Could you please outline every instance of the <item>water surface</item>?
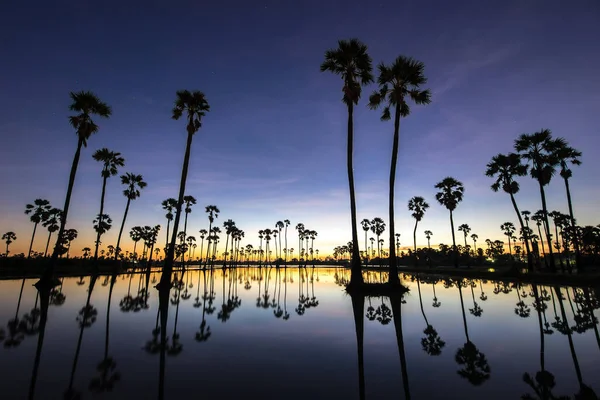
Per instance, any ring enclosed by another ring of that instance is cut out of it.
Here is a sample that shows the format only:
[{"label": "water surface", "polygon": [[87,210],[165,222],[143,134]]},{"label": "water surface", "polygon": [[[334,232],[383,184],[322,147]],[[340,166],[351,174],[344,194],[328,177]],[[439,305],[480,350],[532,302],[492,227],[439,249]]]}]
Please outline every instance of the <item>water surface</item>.
[{"label": "water surface", "polygon": [[[478,399],[482,398],[517,399],[527,394],[534,398],[589,396],[600,392],[600,347],[597,293],[590,289],[469,280],[448,281],[405,275],[401,279],[411,292],[396,298],[379,297],[351,298],[341,287],[350,274],[342,268],[262,268],[174,272],[168,301],[159,308],[159,292],[155,287],[161,272],[133,273],[110,277],[63,278],[63,284],[50,295],[46,327],[39,329],[44,303],[29,280],[0,281],[0,364],[2,399],[104,398],[108,399],[205,397],[209,398],[316,399],[349,398]],[[384,273],[370,272],[364,276],[372,282],[387,278]]]}]

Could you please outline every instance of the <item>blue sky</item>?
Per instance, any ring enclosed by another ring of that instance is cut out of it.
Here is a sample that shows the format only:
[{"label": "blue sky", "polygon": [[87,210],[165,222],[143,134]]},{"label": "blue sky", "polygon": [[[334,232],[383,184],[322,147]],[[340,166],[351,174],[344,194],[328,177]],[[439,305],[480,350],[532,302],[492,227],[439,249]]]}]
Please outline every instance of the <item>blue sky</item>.
[{"label": "blue sky", "polygon": [[[468,223],[480,238],[500,238],[499,224],[516,220],[508,196],[489,190],[490,180],[484,176],[485,165],[495,153],[511,151],[515,136],[547,127],[583,152],[583,165],[575,170],[572,187],[576,216],[581,224],[598,224],[597,201],[599,160],[590,152],[600,147],[598,136],[600,96],[600,55],[598,51],[600,4],[595,1],[531,1],[379,2],[306,0],[301,2],[273,1],[225,1],[208,4],[189,1],[113,2],[62,1],[54,4],[38,1],[4,6],[0,18],[0,31],[3,43],[0,106],[0,230],[17,232],[16,251],[25,251],[32,226],[23,212],[25,204],[41,197],[61,208],[77,138],[67,122],[70,91],[91,90],[113,107],[113,117],[100,121],[100,132],[91,138],[80,162],[68,225],[79,230],[80,238],[73,244],[76,251],[92,242],[92,218],[98,213],[101,184],[100,166],[90,155],[103,146],[122,153],[127,163],[122,172],[141,173],[149,185],[133,204],[126,228],[143,224],[166,224],[159,202],[177,195],[185,142],[185,123],[170,119],[176,89],[203,90],[212,108],[194,139],[187,192],[199,200],[189,219],[191,235],[208,225],[203,206],[216,203],[222,211],[219,221],[231,218],[246,232],[246,243],[258,244],[256,232],[286,218],[320,233],[315,245],[323,254],[350,239],[349,205],[345,165],[346,111],[341,102],[341,81],[336,76],[318,72],[325,50],[335,46],[338,39],[357,37],[366,43],[375,63],[392,61],[399,53],[423,60],[433,95],[431,105],[413,108],[413,113],[401,122],[400,145],[396,191],[396,222],[403,246],[411,244],[413,221],[405,205],[411,196],[423,195],[431,206],[419,229],[419,244],[426,244],[422,230],[434,231],[433,243],[451,242],[447,211],[435,202],[433,185],[449,174],[465,183],[465,198],[455,213],[455,224]],[[365,108],[366,95],[355,113],[355,172],[359,220],[379,216],[387,220],[387,189],[393,124],[379,121],[379,114]],[[118,178],[109,180],[106,208],[116,224],[104,238],[104,244],[114,243],[125,204]],[[535,181],[525,177],[517,200],[523,209],[540,209]],[[548,189],[549,208],[567,212],[563,183],[556,178]],[[40,235],[35,247],[40,249],[44,240]]]}]

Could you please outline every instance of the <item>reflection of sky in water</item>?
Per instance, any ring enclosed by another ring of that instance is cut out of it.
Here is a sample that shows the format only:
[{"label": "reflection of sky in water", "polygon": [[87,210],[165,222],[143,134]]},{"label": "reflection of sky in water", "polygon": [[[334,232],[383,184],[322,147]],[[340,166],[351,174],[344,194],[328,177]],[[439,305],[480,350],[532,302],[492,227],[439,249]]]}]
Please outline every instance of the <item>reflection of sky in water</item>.
[{"label": "reflection of sky in water", "polygon": [[[289,320],[274,317],[275,308],[256,307],[260,281],[250,279],[251,289],[245,290],[246,277],[258,276],[258,270],[239,270],[237,285],[230,281],[232,271],[225,278],[225,298],[236,290],[242,304],[225,323],[217,319],[223,300],[223,276],[221,270],[214,271],[215,311],[205,317],[212,333],[207,342],[196,342],[195,335],[201,323],[202,309],[193,307],[199,284],[201,297],[204,291],[203,276],[195,271],[186,273],[189,299],[180,301],[177,330],[184,349],[178,356],[167,356],[165,398],[192,394],[225,398],[358,398],[358,377],[355,333],[351,301],[334,279],[335,269],[319,269],[319,282],[311,268],[306,270],[307,281],[299,280],[297,268],[288,268],[286,285],[283,281],[287,274],[272,267],[268,283],[270,302],[274,297],[283,310],[285,298]],[[494,283],[462,288],[469,338],[486,357],[491,368],[491,378],[476,388],[457,374],[456,351],[466,343],[458,289],[453,287],[446,289],[441,281],[434,286],[440,307],[433,307],[433,289],[430,283],[421,282],[423,309],[429,322],[445,343],[440,356],[430,356],[422,350],[421,341],[426,324],[421,311],[417,283],[406,279],[405,283],[410,289],[402,306],[402,321],[410,388],[413,398],[516,398],[533,391],[521,380],[525,371],[533,375],[540,370],[540,335],[530,286],[523,287],[528,297],[521,298],[530,308],[530,317],[521,319],[514,311],[519,299],[515,288],[508,293],[494,294]],[[118,304],[128,293],[130,277],[120,275],[114,288],[111,308],[109,353],[116,361],[122,378],[105,398],[155,398],[158,386],[159,354],[148,354],[143,349],[156,323],[158,294],[151,283],[149,309],[136,312],[121,312]],[[65,279],[63,289],[67,299],[64,305],[50,308],[35,398],[61,398],[68,384],[79,331],[76,319],[78,312],[85,303],[90,278],[86,276],[84,285],[77,285],[78,278]],[[402,377],[393,321],[386,325],[365,319],[364,348],[365,376],[367,399],[403,396]],[[98,319],[84,334],[73,387],[83,392],[84,398],[96,396],[87,390],[90,380],[97,375],[96,366],[103,359],[108,288],[99,277],[90,302],[98,309]],[[27,394],[37,342],[35,336],[26,336],[18,348],[0,348],[0,368],[3,378],[4,398],[24,398]],[[553,394],[573,396],[579,388],[567,336],[556,332],[545,336],[545,367],[557,378]],[[600,376],[600,349],[592,329],[582,334],[573,333],[573,342],[584,382],[598,392],[600,388],[594,377]],[[14,317],[21,280],[0,282],[0,320],[5,331],[8,320]],[[36,293],[31,280],[26,282],[19,312],[20,318],[34,306]],[[302,317],[297,314],[299,291],[310,299],[314,294],[319,306],[305,309]],[[170,304],[167,334],[172,337],[177,307]],[[131,293],[135,294],[144,281],[137,274],[131,278]],[[569,302],[566,296],[563,302],[571,327],[575,324]],[[547,322],[555,322],[552,301],[547,301]],[[483,311],[479,318],[471,314],[475,301]],[[264,268],[260,291],[263,296],[267,281]],[[382,304],[381,298],[370,298],[374,310]],[[482,289],[487,297],[486,302],[480,299]],[[368,298],[365,302],[365,314],[369,305]],[[389,307],[389,299],[383,301]]]}]

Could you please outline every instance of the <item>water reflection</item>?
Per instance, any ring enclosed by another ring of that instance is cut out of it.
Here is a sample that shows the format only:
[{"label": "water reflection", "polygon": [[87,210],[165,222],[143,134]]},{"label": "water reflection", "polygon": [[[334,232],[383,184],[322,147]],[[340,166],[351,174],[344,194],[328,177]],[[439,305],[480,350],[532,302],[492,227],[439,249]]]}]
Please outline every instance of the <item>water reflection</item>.
[{"label": "water reflection", "polygon": [[[167,277],[147,268],[119,275],[64,278],[55,289],[38,292],[28,280],[0,281],[0,318],[6,322],[0,333],[3,348],[0,370],[7,378],[1,398],[87,398],[100,395],[105,398],[176,398],[200,386],[203,395],[225,398],[253,397],[272,398],[331,398],[331,393],[347,398],[448,398],[448,387],[459,389],[461,398],[597,399],[600,343],[597,313],[600,303],[595,289],[551,286],[506,281],[490,282],[460,278],[444,279],[430,275],[404,275],[401,280],[411,291],[384,296],[346,295],[342,287],[349,279],[349,271],[342,268],[278,267],[267,265],[255,268],[227,268],[175,271]],[[386,272],[365,271],[365,280],[374,283],[387,280]],[[265,388],[272,388],[273,395],[264,395]],[[260,373],[268,366],[269,376]]]}]

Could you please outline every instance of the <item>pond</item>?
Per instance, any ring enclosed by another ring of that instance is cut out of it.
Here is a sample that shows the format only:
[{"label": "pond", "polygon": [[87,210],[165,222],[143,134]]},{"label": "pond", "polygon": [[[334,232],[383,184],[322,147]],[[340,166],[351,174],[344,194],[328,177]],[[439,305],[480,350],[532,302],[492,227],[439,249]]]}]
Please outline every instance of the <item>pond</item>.
[{"label": "pond", "polygon": [[[598,292],[591,289],[460,279],[444,280],[425,275],[401,275],[402,283],[410,290],[402,296],[382,297],[349,296],[342,287],[350,272],[342,268],[316,268],[310,267],[276,267],[174,271],[168,300],[154,287],[160,279],[160,271],[131,273],[112,276],[62,278],[62,285],[55,288],[45,302],[33,286],[34,280],[0,280],[0,364],[2,399],[39,399],[84,398],[131,399],[188,397],[234,399],[246,398],[277,399],[379,399],[396,398],[429,399],[515,399],[576,398],[593,399],[600,390],[600,338],[598,332]],[[384,273],[369,270],[364,277],[371,282],[387,279]]]}]

